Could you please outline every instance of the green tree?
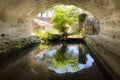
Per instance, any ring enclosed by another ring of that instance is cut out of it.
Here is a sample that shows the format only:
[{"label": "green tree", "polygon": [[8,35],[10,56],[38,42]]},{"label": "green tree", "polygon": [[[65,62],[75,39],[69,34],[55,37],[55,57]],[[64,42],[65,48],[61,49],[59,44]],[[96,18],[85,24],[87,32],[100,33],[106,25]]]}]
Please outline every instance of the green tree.
[{"label": "green tree", "polygon": [[54,28],[58,29],[63,35],[63,39],[67,39],[68,34],[68,30],[70,28],[66,25],[73,26],[77,21],[78,23],[78,16],[80,12],[78,8],[77,7],[72,5],[70,6],[62,5],[58,5],[60,6],[55,6],[53,9],[54,15],[53,13],[52,20],[53,25],[54,23]]}]

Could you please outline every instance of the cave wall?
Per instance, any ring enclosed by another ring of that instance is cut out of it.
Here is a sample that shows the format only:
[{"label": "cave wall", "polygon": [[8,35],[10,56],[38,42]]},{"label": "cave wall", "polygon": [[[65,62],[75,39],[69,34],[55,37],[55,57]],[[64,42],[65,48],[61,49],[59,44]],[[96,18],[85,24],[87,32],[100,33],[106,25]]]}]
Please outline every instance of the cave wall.
[{"label": "cave wall", "polygon": [[120,17],[119,19],[120,13],[120,4],[119,6],[120,0],[0,0],[0,44],[1,44],[3,40],[8,40],[8,37],[11,41],[12,40],[16,38],[30,36],[31,34],[31,22],[32,20],[39,12],[52,7],[59,4],[70,4],[75,5],[86,10],[87,10],[97,17],[100,21],[101,25],[100,26],[100,35],[103,35],[108,36],[115,39],[120,39]]},{"label": "cave wall", "polygon": [[1,36],[0,37],[3,38],[8,37],[13,39],[16,38],[23,36],[27,36],[31,34],[31,27],[30,23],[26,22],[28,23],[23,23],[19,24],[15,22],[13,23],[8,23],[10,24],[1,22],[0,25],[0,34]]},{"label": "cave wall", "polygon": [[[52,7],[59,4],[70,4],[75,5],[88,11],[92,13],[95,17],[99,19],[100,23],[100,35],[90,36],[86,38],[86,42],[90,44],[97,52],[99,55],[99,52],[101,57],[103,58],[99,57],[104,60],[104,62],[108,63],[108,65],[115,74],[119,76],[119,78],[118,80],[120,79],[120,64],[119,66],[120,59],[119,61],[120,53],[120,11],[120,0],[0,0],[0,53],[10,52],[11,50],[10,51],[11,45],[16,51],[16,48],[23,48],[23,47],[28,45],[29,44],[39,42],[39,38],[36,36],[31,36],[31,30],[32,32],[31,23],[33,18],[40,12],[44,10]],[[2,54],[0,54],[0,55],[4,55]]]},{"label": "cave wall", "polygon": [[74,0],[76,1],[72,0],[0,0],[0,35],[4,34],[10,38],[16,38],[22,36],[26,36],[31,34],[31,22],[32,20],[39,12],[49,8],[55,5],[60,4],[72,4],[82,8],[89,11],[90,12],[94,15],[100,20],[101,24],[101,34],[112,37],[115,37],[116,39],[120,39],[120,34],[119,36],[120,28],[119,30],[120,20],[119,18],[120,14],[120,5],[118,4],[120,1],[118,0]]},{"label": "cave wall", "polygon": [[[111,15],[109,15],[102,19],[104,20],[101,20],[101,34],[104,35],[108,36],[114,39],[120,39],[120,20],[119,15],[120,17],[120,12],[118,11],[119,12],[113,11],[115,12]],[[111,12],[110,11],[110,13],[111,13]]]}]

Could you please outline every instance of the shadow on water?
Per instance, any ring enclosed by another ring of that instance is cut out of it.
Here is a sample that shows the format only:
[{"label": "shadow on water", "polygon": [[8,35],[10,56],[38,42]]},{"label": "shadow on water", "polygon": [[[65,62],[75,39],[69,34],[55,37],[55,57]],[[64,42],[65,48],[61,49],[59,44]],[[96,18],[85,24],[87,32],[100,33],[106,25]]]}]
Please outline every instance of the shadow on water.
[{"label": "shadow on water", "polygon": [[36,47],[40,44],[38,43],[36,44],[34,44],[29,47],[24,48],[24,50],[21,50],[13,52],[8,53],[8,55],[4,56],[0,56],[0,69],[4,68],[6,66],[10,63],[17,60],[22,57],[26,55],[32,51],[34,48],[35,50],[35,46]]},{"label": "shadow on water", "polygon": [[[79,42],[74,43],[60,42],[61,43],[47,44],[42,44],[38,45],[38,47],[31,49],[24,50],[20,52],[17,53],[16,58],[15,57],[11,57],[7,60],[4,62],[3,60],[3,63],[0,67],[2,66],[2,69],[0,69],[0,80],[62,80],[60,79],[65,80],[106,80],[97,66],[93,58],[90,56],[89,51],[84,43],[77,43]],[[7,63],[7,65],[3,66],[3,65]]]}]

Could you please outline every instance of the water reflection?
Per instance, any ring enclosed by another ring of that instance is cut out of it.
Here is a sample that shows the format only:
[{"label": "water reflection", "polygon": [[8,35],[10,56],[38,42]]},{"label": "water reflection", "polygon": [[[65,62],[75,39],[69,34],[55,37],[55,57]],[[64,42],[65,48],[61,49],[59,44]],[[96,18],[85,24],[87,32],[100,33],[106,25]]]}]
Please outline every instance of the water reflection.
[{"label": "water reflection", "polygon": [[79,56],[78,61],[79,63],[86,64],[87,58],[86,57],[86,53],[87,53],[83,45],[82,46],[80,43],[79,47],[78,51],[79,49],[79,53],[78,58]]},{"label": "water reflection", "polygon": [[75,72],[78,72],[76,71],[81,70],[89,67],[93,65],[92,64],[94,61],[90,55],[88,51],[83,44],[72,45],[70,44],[58,44],[60,45],[55,45],[47,50],[47,51],[45,50],[44,52],[44,50],[39,52],[39,54],[35,56],[36,61],[41,64],[48,67],[50,70],[54,70],[57,73]]}]

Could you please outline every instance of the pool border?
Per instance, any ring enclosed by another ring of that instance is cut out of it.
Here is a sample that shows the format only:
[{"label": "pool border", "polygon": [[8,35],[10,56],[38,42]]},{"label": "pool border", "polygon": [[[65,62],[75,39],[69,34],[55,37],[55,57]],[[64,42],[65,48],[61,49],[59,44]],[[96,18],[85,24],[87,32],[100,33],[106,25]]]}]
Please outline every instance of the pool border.
[{"label": "pool border", "polygon": [[117,80],[115,78],[115,74],[113,73],[109,67],[110,66],[107,66],[104,60],[100,57],[98,53],[94,48],[92,45],[91,46],[89,42],[85,40],[86,45],[90,52],[90,54],[94,59],[96,63],[100,69],[101,71],[104,75],[107,80]]}]

